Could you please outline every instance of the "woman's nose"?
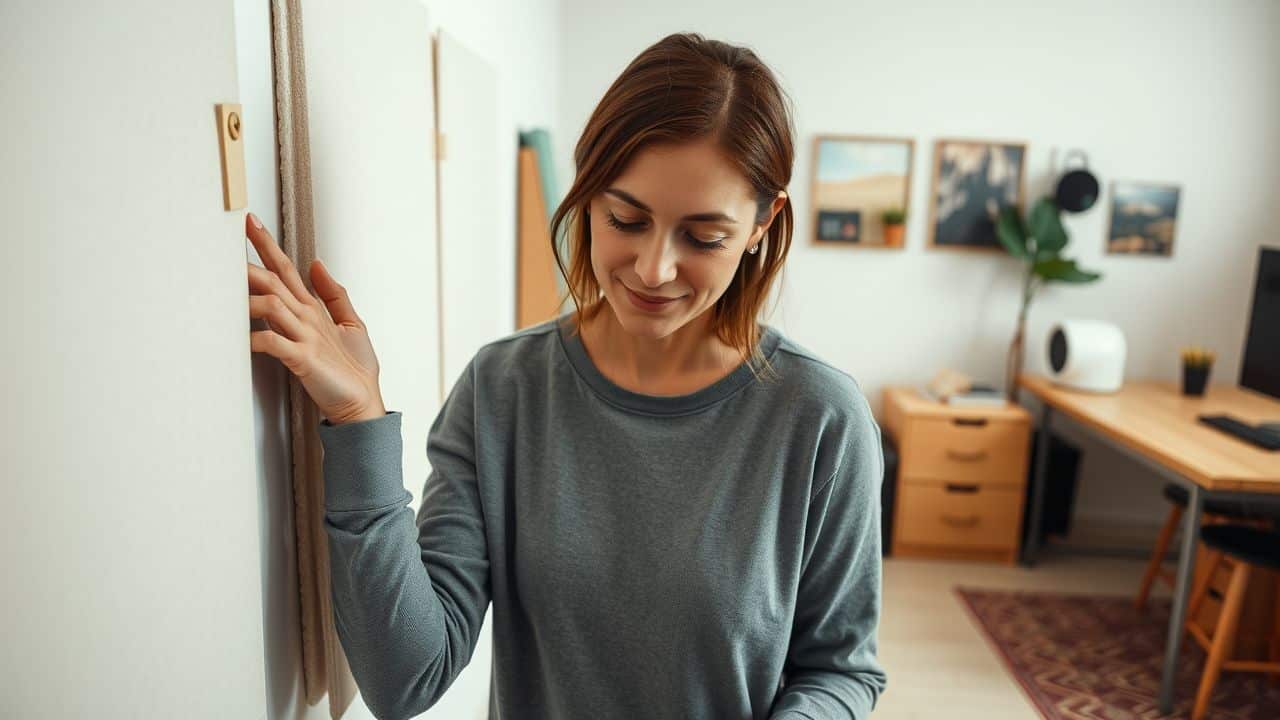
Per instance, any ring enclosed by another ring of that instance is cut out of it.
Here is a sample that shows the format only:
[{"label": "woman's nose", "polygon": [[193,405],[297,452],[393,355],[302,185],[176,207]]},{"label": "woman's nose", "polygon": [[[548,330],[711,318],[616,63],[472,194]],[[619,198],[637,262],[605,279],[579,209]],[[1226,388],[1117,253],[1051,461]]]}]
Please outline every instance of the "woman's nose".
[{"label": "woman's nose", "polygon": [[635,269],[638,276],[647,287],[655,288],[675,279],[677,274],[677,253],[673,242],[669,242],[667,237],[655,232],[643,243],[636,261]]}]

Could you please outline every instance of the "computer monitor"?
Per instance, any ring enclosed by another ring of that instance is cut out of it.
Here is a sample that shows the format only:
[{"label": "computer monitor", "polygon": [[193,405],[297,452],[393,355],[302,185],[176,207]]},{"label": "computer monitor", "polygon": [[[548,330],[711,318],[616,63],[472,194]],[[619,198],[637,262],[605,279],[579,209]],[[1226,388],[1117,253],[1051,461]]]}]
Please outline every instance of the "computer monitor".
[{"label": "computer monitor", "polygon": [[[1275,398],[1280,399],[1280,248],[1262,247],[1259,254],[1251,311],[1240,374],[1239,385]],[[1280,433],[1280,417],[1267,419],[1264,428]]]}]

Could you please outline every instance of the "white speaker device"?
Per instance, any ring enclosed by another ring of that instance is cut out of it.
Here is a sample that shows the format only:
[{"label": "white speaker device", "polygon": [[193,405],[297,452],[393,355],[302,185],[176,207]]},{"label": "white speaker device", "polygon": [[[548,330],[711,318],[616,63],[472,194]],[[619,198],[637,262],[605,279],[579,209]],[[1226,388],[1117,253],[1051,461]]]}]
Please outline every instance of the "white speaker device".
[{"label": "white speaker device", "polygon": [[1119,390],[1123,383],[1126,344],[1123,334],[1117,326],[1102,321],[1073,319],[1060,321],[1049,329],[1047,347],[1050,376],[1055,384],[1076,389],[1097,392],[1114,392]]}]

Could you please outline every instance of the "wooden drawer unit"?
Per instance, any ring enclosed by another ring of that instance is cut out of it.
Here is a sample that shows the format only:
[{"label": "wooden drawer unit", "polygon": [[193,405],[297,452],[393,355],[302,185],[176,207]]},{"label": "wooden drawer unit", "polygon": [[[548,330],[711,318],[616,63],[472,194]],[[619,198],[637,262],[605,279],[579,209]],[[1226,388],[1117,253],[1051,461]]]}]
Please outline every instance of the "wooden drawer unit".
[{"label": "wooden drawer unit", "polygon": [[993,420],[971,412],[961,416],[942,418],[911,418],[899,446],[902,456],[902,471],[904,475],[917,478],[968,483],[1017,486],[1025,483],[1029,447],[1028,424],[1011,420]]},{"label": "wooden drawer unit", "polygon": [[998,407],[954,407],[928,400],[912,387],[891,387],[884,389],[882,408],[884,430],[896,441],[900,459],[893,524],[892,553],[896,555],[989,560],[1017,563],[1030,448],[1031,416],[1023,407],[1010,404]]},{"label": "wooden drawer unit", "polygon": [[1011,539],[1016,537],[1021,517],[1023,495],[1019,488],[952,484],[927,484],[907,482],[900,485],[898,502],[910,510],[899,515],[896,536],[903,543],[934,546],[959,546],[969,548],[1008,549]]}]

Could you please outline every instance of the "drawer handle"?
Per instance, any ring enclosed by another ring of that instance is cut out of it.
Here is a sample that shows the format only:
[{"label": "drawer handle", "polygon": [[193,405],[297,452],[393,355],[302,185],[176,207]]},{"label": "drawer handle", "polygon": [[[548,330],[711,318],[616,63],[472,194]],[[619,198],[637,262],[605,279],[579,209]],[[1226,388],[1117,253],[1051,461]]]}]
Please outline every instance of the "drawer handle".
[{"label": "drawer handle", "polygon": [[948,483],[944,486],[947,493],[977,493],[980,487],[976,484],[966,484]]},{"label": "drawer handle", "polygon": [[944,522],[955,527],[972,527],[977,525],[979,521],[979,516],[975,514],[963,516],[958,516],[943,514],[941,517]]},{"label": "drawer handle", "polygon": [[981,427],[987,425],[988,422],[988,418],[953,418],[952,423],[959,426],[968,426]]},{"label": "drawer handle", "polygon": [[949,458],[960,461],[980,461],[987,457],[987,450],[967,451],[963,451],[951,449],[947,449],[946,454]]}]

